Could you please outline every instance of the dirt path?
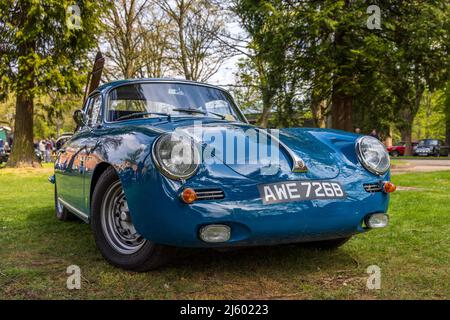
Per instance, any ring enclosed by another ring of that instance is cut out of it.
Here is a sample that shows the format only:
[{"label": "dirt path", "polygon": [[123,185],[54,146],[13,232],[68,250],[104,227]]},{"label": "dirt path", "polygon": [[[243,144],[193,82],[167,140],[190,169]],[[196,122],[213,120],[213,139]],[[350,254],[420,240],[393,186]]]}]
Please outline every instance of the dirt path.
[{"label": "dirt path", "polygon": [[401,173],[416,172],[422,172],[441,171],[450,170],[450,159],[429,160],[427,159],[407,159],[403,160],[400,158],[398,158],[397,163],[392,166],[392,173],[397,174]]}]

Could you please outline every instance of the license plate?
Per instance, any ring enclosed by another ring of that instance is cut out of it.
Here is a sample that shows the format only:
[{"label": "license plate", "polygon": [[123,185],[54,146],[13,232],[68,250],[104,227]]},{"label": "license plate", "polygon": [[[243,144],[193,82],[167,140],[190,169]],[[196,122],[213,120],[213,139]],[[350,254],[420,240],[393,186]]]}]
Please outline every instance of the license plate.
[{"label": "license plate", "polygon": [[338,199],[345,198],[346,195],[341,185],[337,182],[325,181],[288,181],[286,182],[282,182],[258,185],[258,188],[263,204],[269,204],[296,201],[301,201],[317,199]]}]

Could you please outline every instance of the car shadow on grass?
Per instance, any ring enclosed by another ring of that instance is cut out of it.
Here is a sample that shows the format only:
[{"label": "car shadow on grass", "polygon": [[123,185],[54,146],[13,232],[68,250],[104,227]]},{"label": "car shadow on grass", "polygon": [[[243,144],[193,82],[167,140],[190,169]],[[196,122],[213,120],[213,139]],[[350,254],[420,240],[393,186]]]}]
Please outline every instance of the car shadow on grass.
[{"label": "car shadow on grass", "polygon": [[[207,272],[237,272],[242,273],[255,271],[278,272],[285,272],[289,270],[308,271],[344,270],[358,268],[358,262],[345,250],[345,246],[333,251],[308,248],[301,244],[285,244],[283,245],[244,247],[234,248],[225,250],[211,249],[203,249],[179,248],[170,263],[158,271],[170,270],[177,272],[188,270],[195,273]],[[53,208],[49,208],[32,210],[27,214],[26,223],[21,233],[28,238],[29,242],[34,243],[33,247],[40,253],[40,259],[53,258],[58,258],[69,262],[75,257],[82,260],[91,259],[94,264],[101,262],[108,265],[97,249],[89,226],[77,218],[72,221],[62,222],[57,220],[54,215]]]},{"label": "car shadow on grass", "polygon": [[180,248],[172,261],[167,267],[176,269],[188,267],[192,272],[202,272],[206,269],[210,271],[216,271],[227,270],[227,272],[239,272],[266,269],[271,272],[285,272],[289,270],[301,270],[306,271],[350,269],[358,266],[357,261],[342,248],[333,251],[308,248],[301,244],[283,244],[285,245],[261,246],[238,248],[227,251],[220,251],[213,249],[190,249]]}]

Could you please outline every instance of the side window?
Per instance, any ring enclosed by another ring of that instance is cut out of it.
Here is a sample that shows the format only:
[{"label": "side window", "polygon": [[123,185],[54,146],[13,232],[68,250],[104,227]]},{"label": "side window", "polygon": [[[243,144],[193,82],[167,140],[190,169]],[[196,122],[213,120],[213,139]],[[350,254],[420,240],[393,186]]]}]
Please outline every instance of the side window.
[{"label": "side window", "polygon": [[87,122],[87,126],[92,127],[96,125],[101,123],[101,95],[97,95],[91,98],[90,98],[87,104],[86,114],[88,119]]}]

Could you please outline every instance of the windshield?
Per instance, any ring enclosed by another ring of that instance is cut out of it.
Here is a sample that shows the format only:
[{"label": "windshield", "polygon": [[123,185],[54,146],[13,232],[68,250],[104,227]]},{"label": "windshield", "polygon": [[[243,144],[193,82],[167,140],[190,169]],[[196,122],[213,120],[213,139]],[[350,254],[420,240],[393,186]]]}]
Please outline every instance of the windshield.
[{"label": "windshield", "polygon": [[419,146],[425,146],[438,145],[438,140],[437,140],[425,139],[427,140],[422,140],[419,142]]},{"label": "windshield", "polygon": [[224,91],[210,87],[197,85],[174,83],[140,83],[121,86],[113,90],[109,94],[109,101],[106,115],[107,121],[117,121],[134,118],[144,117],[179,116],[200,117],[209,116],[222,119],[245,122],[241,114],[237,109],[232,100]]}]

